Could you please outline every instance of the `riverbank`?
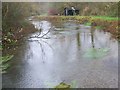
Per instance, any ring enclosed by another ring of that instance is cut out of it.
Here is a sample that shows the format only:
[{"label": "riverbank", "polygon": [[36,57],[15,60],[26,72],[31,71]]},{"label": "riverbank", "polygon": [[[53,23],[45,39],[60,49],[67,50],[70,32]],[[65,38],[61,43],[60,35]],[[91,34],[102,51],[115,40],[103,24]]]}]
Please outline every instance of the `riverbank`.
[{"label": "riverbank", "polygon": [[[26,25],[24,27],[20,27],[20,26],[16,29],[17,30],[13,29],[13,31],[10,31],[6,33],[7,32],[4,33],[3,31],[2,40],[2,45],[4,49],[8,49],[13,46],[19,45],[21,43],[19,43],[22,39],[28,35],[37,31],[33,25],[29,22],[26,22]],[[15,28],[17,27],[13,27]]]},{"label": "riverbank", "polygon": [[118,24],[118,18],[117,17],[113,17],[101,16],[37,16],[35,17],[34,18],[34,19],[45,20],[55,21],[56,23],[61,21],[70,20],[75,20],[79,22],[81,24],[85,24],[86,25],[95,27],[97,29],[101,29],[105,31],[106,32],[110,32],[112,35],[112,37],[118,40],[120,40],[120,32],[117,30],[119,29]]}]

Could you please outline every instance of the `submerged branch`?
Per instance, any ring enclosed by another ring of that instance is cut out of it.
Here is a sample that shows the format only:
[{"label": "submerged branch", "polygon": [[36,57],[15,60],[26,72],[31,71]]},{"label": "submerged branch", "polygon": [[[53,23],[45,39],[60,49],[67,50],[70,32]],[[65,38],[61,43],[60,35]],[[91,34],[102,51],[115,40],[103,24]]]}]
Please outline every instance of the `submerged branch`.
[{"label": "submerged branch", "polygon": [[38,36],[42,34],[40,32],[37,36],[31,37],[29,38],[42,38],[48,34],[51,30],[51,27],[47,32],[40,37]]}]

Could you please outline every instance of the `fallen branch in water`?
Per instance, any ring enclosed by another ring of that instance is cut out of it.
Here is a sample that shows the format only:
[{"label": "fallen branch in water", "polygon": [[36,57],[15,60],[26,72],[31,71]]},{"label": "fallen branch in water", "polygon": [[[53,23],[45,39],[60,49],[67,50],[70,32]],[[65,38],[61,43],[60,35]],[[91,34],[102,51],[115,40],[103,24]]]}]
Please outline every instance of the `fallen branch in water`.
[{"label": "fallen branch in water", "polygon": [[51,30],[53,28],[51,28],[47,31],[49,32],[47,32],[40,37],[38,36],[42,34],[40,32],[39,35],[32,37],[29,38],[42,38],[48,34]]}]

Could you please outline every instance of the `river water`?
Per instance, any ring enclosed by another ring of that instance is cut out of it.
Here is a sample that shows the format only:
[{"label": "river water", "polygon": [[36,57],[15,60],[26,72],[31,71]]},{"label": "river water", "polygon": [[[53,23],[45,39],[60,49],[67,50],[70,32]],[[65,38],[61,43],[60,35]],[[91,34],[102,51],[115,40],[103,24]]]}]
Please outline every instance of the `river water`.
[{"label": "river water", "polygon": [[[39,36],[39,31],[28,36],[28,39],[24,41],[23,40],[24,44],[20,45],[18,49],[15,51],[15,55],[11,61],[11,66],[8,70],[6,74],[3,74],[3,88],[52,88],[57,85],[63,81],[68,84],[72,85],[73,88],[117,88],[118,86],[118,41],[112,38],[111,37],[110,33],[104,32],[102,30],[98,30],[89,26],[82,25],[77,23],[74,21],[60,22],[52,23],[49,21],[31,21],[35,27],[37,29],[42,31],[42,32]],[[43,35],[49,31],[50,29],[50,32],[42,38],[39,38]]]}]

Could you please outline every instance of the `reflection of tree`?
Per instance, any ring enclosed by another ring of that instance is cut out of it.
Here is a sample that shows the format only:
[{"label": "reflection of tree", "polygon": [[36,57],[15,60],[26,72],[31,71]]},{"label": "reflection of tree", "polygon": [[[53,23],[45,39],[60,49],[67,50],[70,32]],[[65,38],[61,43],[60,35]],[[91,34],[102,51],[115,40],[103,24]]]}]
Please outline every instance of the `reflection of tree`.
[{"label": "reflection of tree", "polygon": [[91,37],[92,47],[95,48],[94,41],[94,29],[93,28],[89,31],[91,31]]},{"label": "reflection of tree", "polygon": [[80,46],[80,35],[79,31],[76,35],[77,41],[78,46]]},{"label": "reflection of tree", "polygon": [[[44,45],[41,43],[43,43],[48,46],[50,46],[48,47],[52,49],[50,50],[53,50],[52,46],[46,42],[42,40],[41,41],[39,40],[35,40],[35,42],[36,42],[40,45],[41,51],[41,56],[44,64],[44,61],[45,63],[44,59],[46,56],[46,50],[44,49]],[[34,41],[34,40],[33,39],[33,41]]]}]

